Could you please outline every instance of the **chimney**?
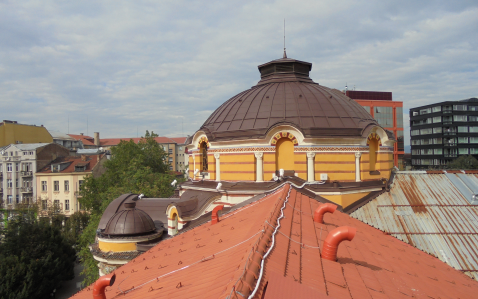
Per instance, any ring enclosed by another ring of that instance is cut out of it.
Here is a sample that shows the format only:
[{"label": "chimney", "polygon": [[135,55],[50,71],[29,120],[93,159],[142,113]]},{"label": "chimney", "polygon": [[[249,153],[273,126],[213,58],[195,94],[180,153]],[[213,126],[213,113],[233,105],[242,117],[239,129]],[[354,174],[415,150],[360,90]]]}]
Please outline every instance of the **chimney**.
[{"label": "chimney", "polygon": [[330,232],[327,236],[324,242],[322,252],[322,258],[335,262],[337,259],[337,250],[340,243],[345,240],[351,241],[354,237],[356,233],[357,229],[352,227],[344,226],[335,229]]},{"label": "chimney", "polygon": [[95,146],[99,147],[100,145],[100,143],[99,132],[94,132],[94,142]]},{"label": "chimney", "polygon": [[218,213],[221,209],[222,211],[224,207],[224,205],[218,205],[213,209],[211,217],[212,221],[211,220],[211,225],[213,225],[219,222],[219,218]]},{"label": "chimney", "polygon": [[81,133],[79,134],[82,136],[85,134]]},{"label": "chimney", "polygon": [[81,155],[81,161],[85,162],[86,160],[87,162],[87,158],[86,155]]},{"label": "chimney", "polygon": [[323,217],[325,213],[334,213],[337,208],[337,206],[333,204],[329,203],[327,203],[319,206],[314,212],[314,222],[323,223]]}]

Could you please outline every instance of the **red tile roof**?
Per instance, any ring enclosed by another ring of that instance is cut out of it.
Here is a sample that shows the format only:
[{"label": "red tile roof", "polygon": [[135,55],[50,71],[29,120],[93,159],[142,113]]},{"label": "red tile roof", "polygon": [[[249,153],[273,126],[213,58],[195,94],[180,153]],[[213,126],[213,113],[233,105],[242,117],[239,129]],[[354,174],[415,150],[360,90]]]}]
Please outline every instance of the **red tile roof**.
[{"label": "red tile roof", "polygon": [[90,155],[86,157],[87,161],[82,161],[81,157],[77,156],[60,157],[56,159],[51,163],[41,169],[38,173],[52,173],[51,168],[51,164],[66,163],[70,163],[67,168],[57,173],[71,173],[75,172],[75,166],[86,166],[86,170],[81,172],[88,172],[92,171],[97,164],[99,160],[99,155]]},{"label": "red tile roof", "polygon": [[171,139],[175,141],[178,144],[185,144],[185,143],[187,139],[187,137],[172,137]]},{"label": "red tile roof", "polygon": [[[280,219],[280,226],[274,238],[273,248],[265,260],[262,276],[255,298],[290,298],[291,292],[305,297],[324,298],[474,298],[478,290],[478,283],[438,260],[341,212],[324,215],[324,224],[314,223],[312,213],[321,203],[293,189],[286,202],[289,187],[287,185],[276,192],[231,213],[221,216],[220,222],[214,225],[207,223],[161,242],[155,247],[115,271],[117,276],[115,284],[107,289],[106,298],[227,298],[244,298],[256,285],[256,278],[260,276],[262,255],[269,250],[271,244],[272,226],[276,226],[283,207],[284,218]],[[345,224],[357,228],[357,234],[351,242],[344,242],[338,247],[337,262],[322,259],[319,251],[329,231]],[[71,298],[92,298],[93,286],[89,286]]]},{"label": "red tile roof", "polygon": [[68,134],[68,135],[76,140],[80,140],[85,145],[89,145],[94,146],[94,138],[90,136],[82,135]]},{"label": "red tile roof", "polygon": [[[115,146],[117,145],[123,140],[127,142],[131,140],[131,139],[136,143],[137,143],[143,138],[108,138],[104,139],[100,139],[100,146]],[[155,137],[155,140],[159,143],[163,143],[161,144],[168,143],[177,143],[176,141],[168,137]]]}]

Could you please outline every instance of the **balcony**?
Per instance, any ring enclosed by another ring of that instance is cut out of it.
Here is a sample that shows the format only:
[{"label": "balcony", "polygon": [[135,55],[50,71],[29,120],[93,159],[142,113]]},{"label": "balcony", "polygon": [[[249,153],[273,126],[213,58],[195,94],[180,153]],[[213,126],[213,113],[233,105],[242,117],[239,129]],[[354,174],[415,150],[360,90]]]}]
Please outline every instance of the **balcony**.
[{"label": "balcony", "polygon": [[21,187],[21,193],[32,193],[33,191],[33,187]]},{"label": "balcony", "polygon": [[448,110],[443,110],[443,114],[451,114],[452,112],[452,110],[450,109],[446,109]]},{"label": "balcony", "polygon": [[0,194],[4,193],[3,192],[3,188],[0,187]]},{"label": "balcony", "polygon": [[81,198],[82,197],[79,193],[79,191],[75,191],[74,194],[76,198]]},{"label": "balcony", "polygon": [[33,197],[31,196],[23,196],[23,203],[26,204],[32,204],[33,202]]},{"label": "balcony", "polygon": [[455,131],[447,131],[449,132],[445,131],[444,134],[446,136],[456,135],[457,132]]},{"label": "balcony", "polygon": [[451,124],[454,122],[451,120],[443,120],[443,124]]},{"label": "balcony", "polygon": [[21,171],[21,176],[24,177],[31,177],[33,174],[33,172],[31,171]]},{"label": "balcony", "polygon": [[457,154],[455,153],[446,153],[445,152],[444,157],[448,158],[452,158],[457,157]]},{"label": "balcony", "polygon": [[447,147],[456,147],[457,145],[457,143],[444,143],[444,146]]}]

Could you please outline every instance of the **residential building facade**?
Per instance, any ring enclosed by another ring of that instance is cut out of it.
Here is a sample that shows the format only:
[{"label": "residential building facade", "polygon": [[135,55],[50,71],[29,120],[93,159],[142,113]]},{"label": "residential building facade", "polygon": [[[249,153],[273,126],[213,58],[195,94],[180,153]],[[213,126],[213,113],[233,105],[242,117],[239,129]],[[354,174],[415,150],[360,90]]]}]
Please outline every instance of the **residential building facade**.
[{"label": "residential building facade", "polygon": [[461,155],[472,155],[478,157],[478,98],[470,98],[470,99],[459,101],[447,101],[418,107],[410,109],[411,162],[415,169],[436,167],[434,168],[439,168]]},{"label": "residential building facade", "polygon": [[403,115],[403,102],[397,101],[393,101],[391,92],[363,91],[347,90],[346,95],[353,99],[363,107],[374,117],[383,128],[392,132],[397,140],[394,146],[393,157],[395,166],[402,170],[404,169],[403,159],[404,151]]},{"label": "residential building facade", "polygon": [[54,143],[39,143],[37,144],[12,144],[0,149],[0,196],[4,208],[9,209],[13,209],[19,204],[30,204],[35,202],[37,192],[37,188],[35,181],[37,171],[58,157],[69,156],[69,149]]},{"label": "residential building facade", "polygon": [[37,172],[35,185],[38,192],[38,197],[42,202],[42,210],[47,210],[49,206],[54,206],[59,213],[69,216],[75,212],[83,210],[78,200],[80,188],[87,176],[102,173],[103,163],[106,159],[106,155],[91,155],[89,156],[84,155],[80,156],[76,156],[62,157],[55,160]]}]

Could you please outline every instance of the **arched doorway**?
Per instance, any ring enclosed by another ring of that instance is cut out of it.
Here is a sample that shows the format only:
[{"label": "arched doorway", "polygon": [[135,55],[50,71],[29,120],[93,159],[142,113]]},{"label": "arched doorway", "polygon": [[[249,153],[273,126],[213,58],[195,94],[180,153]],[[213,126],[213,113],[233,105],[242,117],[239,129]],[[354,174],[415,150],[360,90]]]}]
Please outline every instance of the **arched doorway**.
[{"label": "arched doorway", "polygon": [[367,139],[367,143],[369,147],[369,171],[374,173],[377,169],[376,170],[377,159],[379,147],[381,145],[381,141],[379,136],[375,133],[371,133]]},{"label": "arched doorway", "polygon": [[278,140],[276,144],[276,170],[282,169],[287,170],[294,170],[294,143],[289,138],[283,137]]}]

